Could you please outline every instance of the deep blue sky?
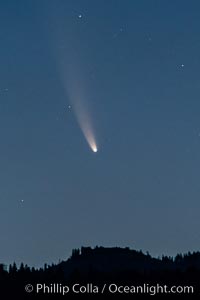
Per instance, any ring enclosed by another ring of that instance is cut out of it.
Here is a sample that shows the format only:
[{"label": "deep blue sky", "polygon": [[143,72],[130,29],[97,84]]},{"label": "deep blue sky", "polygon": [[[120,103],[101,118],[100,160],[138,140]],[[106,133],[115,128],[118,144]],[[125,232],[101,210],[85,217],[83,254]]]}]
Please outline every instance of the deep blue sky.
[{"label": "deep blue sky", "polygon": [[[7,263],[15,261],[37,266],[47,262],[51,263],[68,257],[72,249],[83,245],[94,246],[127,246],[149,252],[153,255],[170,254],[200,249],[199,217],[200,203],[200,17],[200,1],[112,0],[38,0],[0,1],[0,191],[0,261]],[[84,90],[83,103],[87,101],[99,150],[96,154],[91,151],[78,125],[73,107],[68,109],[70,103],[66,85],[73,80],[73,89],[80,92]]]}]

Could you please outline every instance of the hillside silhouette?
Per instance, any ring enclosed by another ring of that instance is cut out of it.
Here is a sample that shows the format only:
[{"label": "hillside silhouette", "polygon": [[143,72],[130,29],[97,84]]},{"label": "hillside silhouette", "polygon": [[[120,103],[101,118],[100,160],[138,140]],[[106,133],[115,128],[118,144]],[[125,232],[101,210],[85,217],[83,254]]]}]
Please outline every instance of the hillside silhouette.
[{"label": "hillside silhouette", "polygon": [[[16,296],[22,299],[55,299],[60,298],[64,299],[68,296],[68,299],[80,297],[83,299],[103,297],[107,294],[114,299],[122,298],[140,298],[145,296],[140,294],[131,294],[127,287],[127,292],[113,292],[115,288],[114,284],[118,286],[127,286],[129,287],[138,285],[142,286],[145,284],[149,286],[162,285],[167,285],[169,288],[173,286],[193,286],[193,293],[188,294],[172,295],[178,297],[190,298],[200,296],[200,252],[187,253],[183,255],[179,254],[175,257],[162,256],[162,258],[153,258],[147,253],[145,254],[141,251],[132,250],[128,248],[123,248],[115,247],[111,248],[97,247],[93,249],[89,247],[83,247],[80,249],[74,249],[71,256],[65,261],[50,265],[45,264],[43,268],[38,269],[32,268],[22,263],[18,268],[15,263],[6,268],[2,263],[0,266],[0,299],[15,299]],[[112,293],[107,289],[102,296],[99,292],[106,282],[107,287],[112,286]],[[70,290],[63,296],[60,292],[62,286],[69,286]],[[41,288],[38,294],[36,291],[36,284],[45,284],[45,291]],[[25,286],[29,284],[33,286],[33,291],[25,292]],[[159,297],[169,298],[169,295],[159,294],[153,296]],[[83,285],[87,291],[82,293],[78,290]],[[77,283],[75,292],[71,292],[71,287]],[[152,296],[153,292],[144,294],[146,297]],[[48,291],[54,288],[54,294]]]}]

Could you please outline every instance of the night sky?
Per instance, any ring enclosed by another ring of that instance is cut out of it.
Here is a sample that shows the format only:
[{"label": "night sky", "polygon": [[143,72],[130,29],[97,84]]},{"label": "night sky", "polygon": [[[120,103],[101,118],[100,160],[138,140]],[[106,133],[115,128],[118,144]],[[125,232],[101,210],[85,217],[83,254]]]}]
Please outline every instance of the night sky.
[{"label": "night sky", "polygon": [[[186,252],[200,249],[200,93],[200,2],[181,0],[162,1],[156,0],[9,0],[1,0],[0,5],[0,246],[0,263],[22,262],[37,266],[68,258],[73,248],[84,246],[126,246],[158,256],[163,254],[174,255],[178,252]],[[81,129],[87,122],[99,151],[95,154],[89,146]],[[80,125],[77,114],[77,105],[82,118]]]}]

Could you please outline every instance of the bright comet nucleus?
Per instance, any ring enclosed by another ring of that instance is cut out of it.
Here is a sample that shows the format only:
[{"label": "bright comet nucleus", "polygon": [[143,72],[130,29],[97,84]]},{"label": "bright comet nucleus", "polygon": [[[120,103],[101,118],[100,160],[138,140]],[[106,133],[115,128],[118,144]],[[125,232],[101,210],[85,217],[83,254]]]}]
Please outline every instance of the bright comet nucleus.
[{"label": "bright comet nucleus", "polygon": [[98,150],[95,145],[92,149],[94,153],[95,151],[95,154]]}]

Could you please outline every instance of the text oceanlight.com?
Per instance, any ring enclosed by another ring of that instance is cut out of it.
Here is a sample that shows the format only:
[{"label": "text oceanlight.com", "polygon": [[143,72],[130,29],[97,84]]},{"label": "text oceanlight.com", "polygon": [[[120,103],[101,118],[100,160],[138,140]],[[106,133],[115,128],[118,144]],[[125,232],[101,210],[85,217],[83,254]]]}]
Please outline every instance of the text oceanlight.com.
[{"label": "text oceanlight.com", "polygon": [[113,283],[109,284],[105,284],[98,286],[90,283],[83,285],[76,283],[71,286],[58,283],[45,284],[43,283],[39,283],[35,285],[29,284],[25,285],[25,290],[28,294],[34,292],[38,294],[56,294],[67,295],[68,293],[81,294],[101,294],[105,293],[114,294],[147,294],[151,295],[162,294],[194,294],[194,286],[174,286],[162,285],[158,284],[152,285],[145,283],[142,285],[120,285]]}]

